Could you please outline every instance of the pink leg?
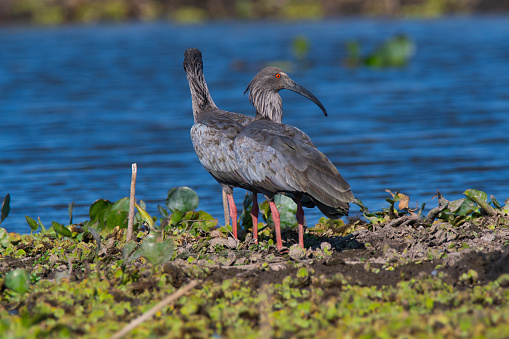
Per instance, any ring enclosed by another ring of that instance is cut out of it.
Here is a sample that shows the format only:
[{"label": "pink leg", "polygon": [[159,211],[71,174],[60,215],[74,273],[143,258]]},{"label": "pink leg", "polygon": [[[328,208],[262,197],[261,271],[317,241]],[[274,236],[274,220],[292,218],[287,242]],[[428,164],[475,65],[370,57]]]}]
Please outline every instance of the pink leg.
[{"label": "pink leg", "polygon": [[237,209],[234,202],[233,195],[229,193],[228,198],[230,212],[230,216],[232,220],[233,235],[236,240],[237,238]]},{"label": "pink leg", "polygon": [[304,248],[303,235],[303,229],[304,215],[304,211],[303,211],[300,197],[297,197],[297,211],[296,216],[298,224],[299,240],[299,245],[303,248]]},{"label": "pink leg", "polygon": [[270,200],[269,204],[271,209],[273,221],[274,221],[275,225],[276,238],[277,248],[279,250],[283,247],[282,242],[281,236],[280,221],[280,216],[276,206],[274,202]]},{"label": "pink leg", "polygon": [[257,242],[258,244],[258,231],[257,227],[258,221],[258,217],[259,209],[257,201],[257,193],[253,193],[253,201],[251,210],[250,214],[252,218],[253,230],[253,238],[256,244]]}]

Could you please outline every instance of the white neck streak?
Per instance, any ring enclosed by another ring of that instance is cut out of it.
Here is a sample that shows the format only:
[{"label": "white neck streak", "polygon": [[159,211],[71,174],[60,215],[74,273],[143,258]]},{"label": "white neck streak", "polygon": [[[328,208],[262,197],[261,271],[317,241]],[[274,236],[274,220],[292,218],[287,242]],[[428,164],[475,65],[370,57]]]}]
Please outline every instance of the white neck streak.
[{"label": "white neck streak", "polygon": [[283,112],[283,107],[282,100],[278,92],[278,91],[265,90],[261,90],[257,91],[252,89],[249,93],[249,99],[257,111],[257,115],[275,122],[280,123],[282,122]]}]

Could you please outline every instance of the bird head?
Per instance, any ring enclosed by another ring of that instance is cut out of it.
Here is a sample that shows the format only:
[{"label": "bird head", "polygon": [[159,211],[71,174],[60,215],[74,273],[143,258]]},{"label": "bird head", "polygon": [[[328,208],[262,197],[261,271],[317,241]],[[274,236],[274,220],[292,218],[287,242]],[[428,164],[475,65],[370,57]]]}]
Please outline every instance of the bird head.
[{"label": "bird head", "polygon": [[326,110],[320,101],[309,91],[290,78],[287,74],[277,67],[266,67],[259,72],[251,81],[247,87],[244,93],[249,92],[249,98],[252,103],[256,107],[263,103],[255,103],[254,100],[260,99],[267,100],[267,96],[259,94],[266,92],[276,93],[283,89],[287,89],[297,93],[307,98],[320,107],[326,117],[328,115]]}]

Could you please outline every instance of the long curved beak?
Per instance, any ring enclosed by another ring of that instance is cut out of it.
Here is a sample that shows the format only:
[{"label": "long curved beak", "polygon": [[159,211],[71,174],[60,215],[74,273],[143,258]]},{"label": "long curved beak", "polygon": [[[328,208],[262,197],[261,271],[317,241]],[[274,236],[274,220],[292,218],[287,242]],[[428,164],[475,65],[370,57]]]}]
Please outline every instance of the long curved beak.
[{"label": "long curved beak", "polygon": [[284,88],[295,92],[307,98],[315,103],[323,112],[325,116],[328,116],[327,112],[323,105],[322,104],[313,94],[303,87],[291,79],[289,77],[285,83],[285,87]]}]

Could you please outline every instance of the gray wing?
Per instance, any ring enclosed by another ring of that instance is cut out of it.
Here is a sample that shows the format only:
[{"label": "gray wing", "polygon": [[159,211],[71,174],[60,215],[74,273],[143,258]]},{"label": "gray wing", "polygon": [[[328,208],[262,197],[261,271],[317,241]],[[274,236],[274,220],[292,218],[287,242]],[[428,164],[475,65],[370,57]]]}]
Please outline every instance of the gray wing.
[{"label": "gray wing", "polygon": [[252,118],[238,114],[219,110],[214,110],[203,119],[192,126],[190,134],[195,151],[201,163],[210,174],[221,184],[242,187],[248,189],[247,181],[242,174],[238,166],[233,148],[233,140],[252,119]]},{"label": "gray wing", "polygon": [[252,123],[239,134],[235,141],[234,147],[238,163],[244,175],[252,185],[261,191],[274,193],[283,192],[300,192],[325,205],[335,207],[343,206],[353,200],[353,195],[348,184],[328,158],[313,145],[309,137],[299,129],[288,125],[276,123],[264,120],[259,120]]}]

